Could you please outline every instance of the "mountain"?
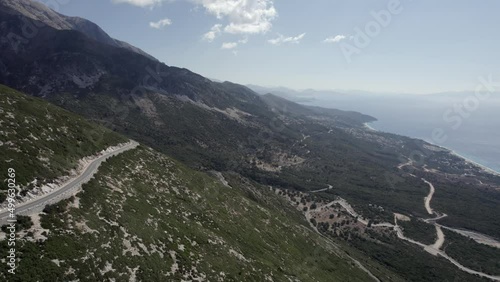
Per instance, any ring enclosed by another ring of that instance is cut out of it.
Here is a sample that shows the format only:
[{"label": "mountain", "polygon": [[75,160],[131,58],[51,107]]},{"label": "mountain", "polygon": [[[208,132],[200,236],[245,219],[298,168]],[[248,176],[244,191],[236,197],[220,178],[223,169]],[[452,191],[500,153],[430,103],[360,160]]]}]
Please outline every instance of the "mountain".
[{"label": "mountain", "polygon": [[300,116],[306,116],[314,119],[318,119],[328,117],[332,119],[345,124],[345,126],[351,126],[357,123],[367,123],[371,122],[376,121],[376,118],[356,112],[352,111],[343,111],[341,110],[324,108],[312,106],[306,106],[295,103],[287,100],[279,96],[272,94],[266,94],[261,97],[273,110],[281,111],[285,111],[288,113]]},{"label": "mountain", "polygon": [[314,101],[315,97],[304,95],[298,91],[291,89],[283,87],[266,87],[255,85],[245,85],[257,93],[261,95],[271,94],[294,102],[301,103],[305,103],[309,102]]},{"label": "mountain", "polygon": [[[36,35],[24,40],[8,41],[9,34],[23,35],[23,23],[31,18],[3,7],[0,13],[0,52],[1,64],[0,82],[52,103],[141,143],[141,147],[109,160],[82,195],[82,209],[67,211],[65,202],[46,210],[48,220],[42,227],[52,230],[61,240],[40,249],[30,245],[33,254],[41,252],[55,264],[81,269],[76,276],[82,280],[99,280],[107,274],[117,280],[140,265],[140,280],[162,280],[164,272],[185,265],[182,270],[183,280],[194,280],[201,272],[212,280],[222,279],[220,272],[231,273],[227,280],[262,281],[261,271],[279,276],[275,281],[290,280],[346,281],[346,267],[325,249],[331,243],[359,262],[343,256],[340,261],[352,261],[353,275],[371,276],[373,280],[394,281],[476,281],[498,273],[498,250],[484,243],[484,237],[498,240],[500,225],[496,216],[500,211],[500,177],[489,173],[444,149],[416,139],[370,130],[363,124],[375,118],[357,113],[304,106],[272,95],[259,95],[247,87],[229,82],[216,82],[185,69],[166,65],[136,52],[99,41],[76,29],[60,29],[40,24]],[[204,234],[214,232],[215,236],[194,241],[207,248],[202,257],[190,257],[192,234]],[[446,235],[443,242],[439,228],[452,232],[473,232],[483,239],[469,240]],[[312,237],[327,241],[317,253],[313,252],[304,263],[300,255],[321,243],[307,240]],[[169,233],[188,236],[187,241],[165,243]],[[88,233],[74,237],[65,237],[75,228],[83,228]],[[107,250],[97,252],[98,262],[81,259],[95,255],[95,245]],[[249,264],[248,277],[241,276],[236,269]],[[467,240],[462,253],[453,246]],[[203,259],[208,253],[220,255],[220,259]],[[219,237],[228,239],[224,243],[209,245]],[[300,238],[300,242],[289,245],[279,244]],[[304,275],[298,275],[302,266],[308,268]],[[139,259],[137,252],[151,256]],[[293,230],[305,230],[303,237]],[[118,249],[120,244],[129,250]]]},{"label": "mountain", "polygon": [[[0,280],[5,281],[105,281],[109,280],[132,281],[176,281],[187,280],[262,281],[269,280],[282,281],[290,279],[304,281],[313,279],[319,281],[344,280],[371,281],[369,275],[354,264],[355,259],[336,244],[311,230],[300,214],[270,190],[230,173],[216,176],[197,172],[164,155],[145,146],[139,147],[109,159],[101,166],[91,181],[83,185],[82,191],[52,206],[45,207],[44,212],[27,217],[19,217],[16,250],[21,256],[14,276],[3,266],[0,271]],[[39,99],[28,96],[0,85],[0,104],[3,110],[9,108],[8,118],[2,121],[2,136],[8,135],[10,140],[20,140],[13,144],[2,143],[0,149],[1,155],[14,158],[7,165],[2,158],[1,168],[15,167],[20,183],[25,178],[49,179],[53,171],[67,175],[60,161],[65,165],[127,139]],[[9,248],[4,232],[0,232],[0,255]],[[53,155],[40,154],[38,159],[34,158],[34,148],[43,152],[50,151]],[[59,134],[46,134],[52,130],[68,130]]]},{"label": "mountain", "polygon": [[[402,93],[388,92],[373,92],[361,90],[327,90],[309,89],[299,90],[283,87],[267,87],[251,84],[246,86],[262,95],[267,94],[272,94],[301,104],[320,103],[326,101],[341,101],[353,103],[362,103],[367,99],[389,99],[400,98]],[[404,96],[415,97],[421,97],[421,95],[404,93]],[[346,107],[345,102],[341,106]]]},{"label": "mountain", "polygon": [[125,42],[112,38],[97,25],[92,22],[82,18],[65,16],[56,12],[39,2],[28,0],[2,0],[0,3],[2,12],[15,16],[23,17],[25,26],[24,32],[16,35],[22,35],[29,38],[39,29],[48,26],[58,30],[71,30],[78,31],[84,34],[88,37],[99,42],[113,46],[127,49],[155,60],[152,56],[137,48]]},{"label": "mountain", "polygon": [[[282,159],[281,164],[289,167],[296,155],[306,153],[305,149],[297,148],[290,152],[290,145],[302,138],[301,129],[292,127],[305,127],[302,121],[288,121],[270,109],[269,105],[258,95],[247,87],[228,82],[217,83],[184,69],[168,66],[126,49],[115,47],[95,40],[76,30],[55,29],[59,22],[53,24],[41,26],[36,36],[12,49],[11,42],[3,41],[1,51],[3,70],[0,74],[0,82],[33,95],[43,97],[65,108],[92,119],[168,153],[198,168],[228,170],[235,169],[248,172],[254,169],[253,163],[267,163],[273,159]],[[2,34],[22,34],[25,17],[21,12],[10,12],[1,10],[2,21],[11,23],[3,26]],[[348,118],[344,122],[360,128],[364,121]],[[275,127],[284,127],[276,132]],[[265,157],[270,160],[258,160]],[[41,11],[34,14],[45,14]],[[340,116],[333,119],[344,119]]]}]

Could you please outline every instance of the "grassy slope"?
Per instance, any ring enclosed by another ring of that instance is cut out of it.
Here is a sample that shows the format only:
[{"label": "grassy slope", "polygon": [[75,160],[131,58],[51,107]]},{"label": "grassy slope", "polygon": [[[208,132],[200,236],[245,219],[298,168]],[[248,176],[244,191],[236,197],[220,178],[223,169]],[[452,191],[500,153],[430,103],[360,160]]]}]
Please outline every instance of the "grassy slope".
[{"label": "grassy slope", "polygon": [[[276,281],[285,281],[296,278],[302,281],[371,281],[369,277],[324,239],[306,228],[298,213],[283,209],[287,206],[266,190],[256,189],[249,183],[231,188],[225,186],[212,177],[193,171],[150,149],[141,147],[110,159],[101,167],[95,179],[84,186],[84,191],[78,195],[79,207],[66,208],[69,201],[59,204],[66,212],[46,214],[42,218],[42,226],[51,230],[48,240],[42,243],[23,242],[19,248],[22,255],[18,275],[11,281],[33,281],[37,279],[55,281],[69,280],[78,278],[82,281],[102,281],[113,277],[118,281],[128,281],[131,269],[138,267],[136,278],[141,281],[179,281],[183,278],[188,280],[198,277],[205,277],[211,281],[265,281],[266,277],[272,277]],[[113,270],[105,273],[99,272],[111,263]],[[60,259],[60,267],[55,266],[51,259]],[[179,270],[168,274],[176,265]]]},{"label": "grassy slope", "polygon": [[[90,123],[82,118],[50,104],[40,99],[25,95],[0,84],[0,154],[2,158],[0,165],[1,176],[5,176],[8,168],[13,167],[16,171],[18,184],[25,185],[36,178],[42,182],[51,180],[67,174],[69,170],[75,167],[79,159],[86,156],[92,155],[110,146],[127,141],[125,138],[103,127]],[[0,202],[3,201],[3,194],[0,194]]]}]

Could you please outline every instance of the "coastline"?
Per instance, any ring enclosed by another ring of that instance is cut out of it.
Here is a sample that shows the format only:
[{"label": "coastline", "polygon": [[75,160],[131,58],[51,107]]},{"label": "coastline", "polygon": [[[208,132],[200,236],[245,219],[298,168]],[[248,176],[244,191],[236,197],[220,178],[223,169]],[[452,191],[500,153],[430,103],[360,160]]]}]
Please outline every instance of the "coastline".
[{"label": "coastline", "polygon": [[496,176],[500,176],[500,171],[496,171],[495,169],[489,167],[461,154],[453,149],[449,148],[439,145],[437,145],[429,141],[421,139],[423,140],[423,141],[440,148],[446,151],[450,154],[463,160],[467,163],[477,167],[484,171],[485,172]]},{"label": "coastline", "polygon": [[[440,145],[434,144],[433,143],[423,139],[407,136],[408,137],[418,139],[423,141],[432,145],[443,149],[450,153],[450,154],[462,159],[466,162],[479,168],[483,171],[490,174],[497,176],[500,176],[500,171],[497,171],[494,169],[482,164],[467,157],[466,157],[453,149],[448,148]],[[368,123],[364,123],[365,128],[372,131],[379,131],[370,125],[371,122],[366,122]],[[395,133],[393,133],[399,135],[401,134]]]},{"label": "coastline", "polygon": [[446,149],[450,152],[449,153],[464,160],[466,162],[473,165],[478,167],[484,171],[491,174],[498,176],[500,176],[500,172],[488,167],[468,158],[453,150],[446,148],[444,149]]}]

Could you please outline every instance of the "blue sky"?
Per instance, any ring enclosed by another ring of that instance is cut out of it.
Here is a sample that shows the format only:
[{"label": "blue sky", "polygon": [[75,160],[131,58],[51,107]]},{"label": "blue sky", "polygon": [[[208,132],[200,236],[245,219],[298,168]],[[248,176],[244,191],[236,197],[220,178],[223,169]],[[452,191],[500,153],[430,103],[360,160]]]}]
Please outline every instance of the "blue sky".
[{"label": "blue sky", "polygon": [[245,84],[256,84],[266,86],[283,86],[298,89],[355,89],[380,92],[421,93],[473,90],[478,83],[478,76],[500,75],[500,16],[500,1],[424,0],[351,0],[347,1],[325,0],[54,0],[62,4],[56,6],[58,12],[69,15],[84,17],[98,24],[112,36],[141,48],[167,64],[186,68],[210,78]]}]

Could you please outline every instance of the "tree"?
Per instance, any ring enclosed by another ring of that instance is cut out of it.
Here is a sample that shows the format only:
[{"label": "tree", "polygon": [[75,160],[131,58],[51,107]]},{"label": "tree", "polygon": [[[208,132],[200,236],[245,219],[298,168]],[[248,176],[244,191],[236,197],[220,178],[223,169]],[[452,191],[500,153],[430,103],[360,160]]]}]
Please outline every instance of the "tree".
[{"label": "tree", "polygon": [[315,219],[313,218],[311,218],[310,221],[314,226],[317,226],[317,223]]}]

